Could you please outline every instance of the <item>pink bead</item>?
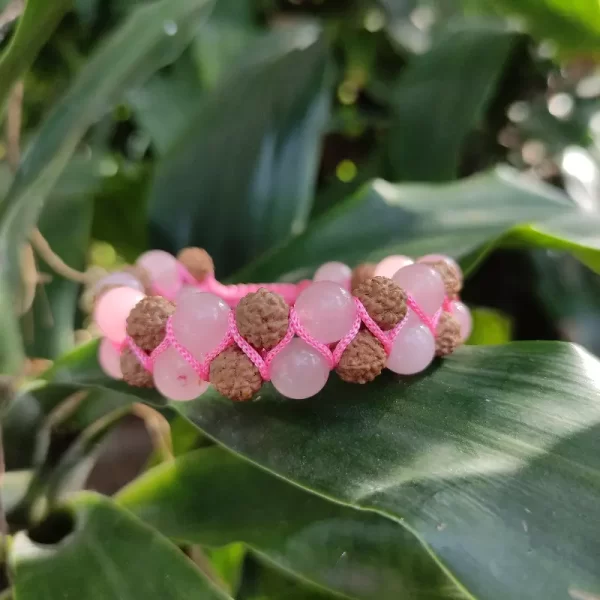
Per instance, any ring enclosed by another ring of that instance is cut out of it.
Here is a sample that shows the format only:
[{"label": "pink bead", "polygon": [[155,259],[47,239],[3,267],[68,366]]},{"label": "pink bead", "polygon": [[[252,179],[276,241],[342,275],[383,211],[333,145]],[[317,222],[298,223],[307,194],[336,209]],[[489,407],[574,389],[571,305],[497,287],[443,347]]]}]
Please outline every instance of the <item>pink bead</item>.
[{"label": "pink bead", "polygon": [[406,266],[413,264],[413,261],[410,257],[402,255],[393,255],[383,259],[382,261],[378,263],[375,269],[374,275],[390,278],[400,269]]},{"label": "pink bead", "polygon": [[122,374],[120,364],[120,353],[112,342],[106,338],[102,338],[99,345],[98,352],[98,361],[103,371],[108,375],[114,379],[122,379]]},{"label": "pink bead", "polygon": [[117,344],[122,343],[126,337],[126,320],[130,312],[138,302],[146,296],[139,291],[126,287],[119,287],[109,290],[101,295],[95,305],[94,312],[94,320],[104,335],[106,337]]},{"label": "pink bead", "polygon": [[276,390],[283,395],[292,399],[304,399],[316,395],[326,384],[330,370],[327,362],[323,356],[300,338],[294,338],[274,359],[271,364],[271,381]]},{"label": "pink bead", "polygon": [[472,317],[469,308],[463,303],[459,301],[453,301],[451,314],[457,319],[460,325],[461,335],[461,341],[466,341],[470,337],[472,329]]},{"label": "pink bead", "polygon": [[331,281],[339,284],[346,289],[348,290],[352,274],[352,271],[348,265],[340,262],[329,262],[322,265],[315,273],[313,281]]},{"label": "pink bead", "polygon": [[391,353],[388,358],[387,368],[398,374],[405,375],[411,375],[423,371],[433,360],[435,353],[435,340],[430,330],[423,324],[407,324],[400,331],[393,344]]},{"label": "pink bead", "polygon": [[462,278],[462,271],[459,265],[455,260],[448,256],[439,254],[431,254],[420,257],[417,261],[417,263],[430,263],[444,261],[450,266],[454,268],[457,272]]},{"label": "pink bead", "polygon": [[141,255],[136,262],[137,265],[143,267],[150,275],[153,286],[155,286],[157,292],[169,299],[174,299],[182,285],[179,273],[178,264],[177,260],[169,253],[159,250],[152,250]]},{"label": "pink bead", "polygon": [[228,327],[228,318],[230,309],[226,303],[217,296],[211,293],[207,293],[191,287],[179,293],[176,310],[172,320],[173,331],[177,340],[198,360],[202,361],[206,355],[216,348],[225,337]]},{"label": "pink bead", "polygon": [[155,361],[153,373],[154,383],[158,391],[167,398],[176,401],[187,401],[195,399],[206,391],[209,384],[201,379],[191,366],[187,362],[173,347],[169,347],[158,355]]},{"label": "pink bead", "polygon": [[432,268],[423,264],[414,264],[402,268],[394,274],[392,279],[409,294],[411,295],[425,313],[432,315],[441,307],[445,296],[445,288],[444,283],[440,275]]},{"label": "pink bead", "polygon": [[115,287],[113,286],[127,287],[144,292],[144,286],[136,277],[129,273],[123,272],[113,272],[99,280],[93,287],[94,295],[103,288],[108,286]]},{"label": "pink bead", "polygon": [[295,303],[295,308],[301,325],[317,340],[325,344],[337,342],[348,333],[352,326],[356,316],[356,306],[350,293],[337,283],[326,281],[320,281],[312,284],[301,293]]}]

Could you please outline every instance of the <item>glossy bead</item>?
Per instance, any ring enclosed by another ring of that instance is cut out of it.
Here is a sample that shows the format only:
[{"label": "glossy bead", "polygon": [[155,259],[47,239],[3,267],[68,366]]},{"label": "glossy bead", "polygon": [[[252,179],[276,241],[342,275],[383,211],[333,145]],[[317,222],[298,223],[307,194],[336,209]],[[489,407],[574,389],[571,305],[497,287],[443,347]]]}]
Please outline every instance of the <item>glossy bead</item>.
[{"label": "glossy bead", "polygon": [[448,256],[440,254],[430,254],[420,257],[417,261],[417,263],[433,263],[443,261],[455,269],[458,274],[462,277],[462,271],[458,263],[452,258]]},{"label": "glossy bead", "polygon": [[126,287],[117,287],[109,290],[100,296],[94,307],[94,320],[104,335],[106,337],[117,344],[122,343],[126,337],[126,320],[130,312],[137,303],[146,296],[138,290]]},{"label": "glossy bead", "polygon": [[445,296],[445,288],[444,283],[440,275],[432,268],[423,264],[414,264],[402,268],[394,274],[392,278],[398,285],[411,295],[425,313],[432,315],[441,307]]},{"label": "glossy bead", "polygon": [[143,284],[136,277],[129,273],[117,271],[109,274],[96,282],[92,288],[94,295],[101,291],[104,288],[109,286],[113,287],[117,286],[122,287],[128,287],[143,292],[144,288]]},{"label": "glossy bead", "polygon": [[469,308],[463,303],[459,301],[453,301],[451,313],[458,321],[460,325],[461,335],[461,341],[464,342],[470,337],[472,330],[472,317]]},{"label": "glossy bead", "polygon": [[387,368],[398,374],[405,375],[411,375],[423,371],[433,360],[435,353],[435,340],[430,330],[423,324],[407,324],[401,330],[393,343],[392,350],[388,358],[387,364]]},{"label": "glossy bead", "polygon": [[340,262],[329,262],[322,265],[315,273],[313,281],[331,281],[339,284],[346,289],[348,289],[352,274],[352,271],[348,265]]},{"label": "glossy bead", "polygon": [[325,344],[337,342],[348,333],[352,326],[356,316],[356,306],[352,297],[348,291],[338,284],[330,281],[319,281],[311,285],[300,294],[294,305],[300,322],[315,339]]},{"label": "glossy bead", "polygon": [[114,379],[122,379],[123,377],[120,365],[120,354],[116,347],[108,338],[102,338],[98,348],[98,361],[103,371],[108,375]]},{"label": "glossy bead", "polygon": [[300,338],[294,338],[274,359],[271,365],[271,380],[274,387],[283,395],[292,399],[303,399],[313,396],[323,389],[327,381],[330,370],[327,362],[323,356]]},{"label": "glossy bead", "polygon": [[410,257],[402,255],[393,255],[385,258],[376,265],[374,276],[381,276],[391,278],[400,269],[406,266],[413,264],[413,261]]},{"label": "glossy bead", "polygon": [[153,376],[156,389],[164,396],[169,399],[176,401],[187,401],[195,399],[206,391],[209,384],[201,379],[191,366],[187,362],[173,347],[169,347],[158,355],[154,364]]},{"label": "glossy bead", "polygon": [[211,293],[202,292],[194,288],[187,288],[179,294],[175,313],[172,318],[173,333],[178,341],[199,361],[203,360],[205,356],[217,347],[225,337],[228,327],[228,318],[230,309],[226,303],[217,296]]},{"label": "glossy bead", "polygon": [[159,250],[152,250],[141,255],[135,263],[146,270],[150,276],[153,285],[158,293],[171,300],[175,298],[182,285],[179,273],[177,260],[169,253]]}]

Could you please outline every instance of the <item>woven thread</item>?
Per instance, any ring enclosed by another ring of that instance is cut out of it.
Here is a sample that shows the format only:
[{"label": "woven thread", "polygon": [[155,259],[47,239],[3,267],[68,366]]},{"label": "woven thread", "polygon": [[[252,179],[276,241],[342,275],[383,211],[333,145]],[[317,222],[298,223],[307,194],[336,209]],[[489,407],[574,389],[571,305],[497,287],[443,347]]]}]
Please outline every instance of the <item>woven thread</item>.
[{"label": "woven thread", "polygon": [[[341,359],[343,353],[356,336],[363,324],[382,345],[388,357],[391,352],[394,341],[408,320],[408,313],[400,323],[390,331],[384,332],[370,316],[361,301],[354,297],[356,308],[356,317],[350,330],[336,345],[333,351],[326,345],[315,339],[300,322],[294,307],[290,307],[290,319],[287,333],[277,346],[268,352],[260,353],[247,342],[238,331],[234,311],[229,312],[227,333],[217,348],[207,355],[203,361],[199,361],[177,340],[173,331],[172,316],[167,321],[165,338],[159,346],[149,355],[136,345],[132,338],[128,336],[124,345],[130,348],[144,368],[152,374],[157,357],[168,348],[173,347],[178,353],[194,370],[203,381],[210,381],[210,365],[217,356],[234,344],[238,346],[257,368],[264,381],[270,381],[270,368],[273,361],[289,344],[295,336],[299,337],[323,356],[331,370],[335,369]],[[431,318],[422,310],[412,296],[407,295],[407,305],[428,328],[436,335],[436,326],[443,311],[450,311],[453,305],[449,299],[445,299],[443,307]]]}]

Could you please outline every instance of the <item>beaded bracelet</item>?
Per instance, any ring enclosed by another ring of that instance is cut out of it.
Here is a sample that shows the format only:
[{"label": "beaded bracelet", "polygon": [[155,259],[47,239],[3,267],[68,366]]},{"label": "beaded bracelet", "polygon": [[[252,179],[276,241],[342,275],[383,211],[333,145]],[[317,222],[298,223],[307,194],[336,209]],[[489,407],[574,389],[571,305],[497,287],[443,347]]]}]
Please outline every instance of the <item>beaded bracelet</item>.
[{"label": "beaded bracelet", "polygon": [[391,256],[376,264],[361,264],[353,270],[338,261],[321,265],[313,279],[294,283],[223,285],[215,279],[212,258],[201,248],[185,248],[176,257],[160,250],[142,254],[135,265],[102,278],[93,288],[95,321],[104,336],[99,347],[99,364],[108,375],[139,387],[154,387],[168,399],[182,401],[198,398],[211,384],[223,395],[235,401],[250,400],[267,380],[284,396],[295,399],[311,398],[325,386],[331,370],[335,370],[341,379],[353,383],[369,383],[386,368],[402,376],[422,372],[436,357],[450,354],[470,335],[471,319],[468,308],[457,298],[462,286],[462,270],[450,257],[429,254],[414,261],[406,256]]}]

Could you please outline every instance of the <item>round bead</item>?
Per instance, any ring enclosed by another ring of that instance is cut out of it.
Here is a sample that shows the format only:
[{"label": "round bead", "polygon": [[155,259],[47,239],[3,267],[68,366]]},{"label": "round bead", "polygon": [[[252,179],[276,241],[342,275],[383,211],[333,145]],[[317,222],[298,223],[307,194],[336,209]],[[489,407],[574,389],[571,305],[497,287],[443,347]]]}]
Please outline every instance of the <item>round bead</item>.
[{"label": "round bead", "polygon": [[175,313],[172,318],[173,332],[176,338],[197,360],[202,361],[206,355],[216,348],[225,337],[228,327],[228,317],[230,310],[227,304],[216,295],[200,291],[194,288],[188,288],[179,295]]},{"label": "round bead", "polygon": [[362,329],[348,346],[342,354],[339,363],[336,368],[337,373],[341,379],[350,383],[357,383],[362,384],[370,382],[378,376],[386,365],[387,357],[382,344],[368,331]]},{"label": "round bead", "polygon": [[152,388],[153,386],[153,378],[151,373],[147,371],[139,361],[137,357],[129,347],[125,347],[122,352],[120,358],[120,366],[124,381],[131,386],[137,387]]},{"label": "round bead", "polygon": [[392,278],[395,273],[400,269],[406,266],[413,264],[413,261],[410,257],[402,255],[393,255],[385,258],[376,265],[374,275]]},{"label": "round bead", "polygon": [[177,256],[177,260],[183,265],[196,281],[201,282],[205,280],[209,276],[214,274],[214,263],[207,251],[201,248],[193,247],[189,247],[181,250]]},{"label": "round bead", "polygon": [[182,284],[179,273],[177,260],[169,253],[159,250],[152,250],[141,255],[136,262],[137,265],[145,269],[149,274],[155,291],[170,299],[174,299]]},{"label": "round bead", "polygon": [[376,265],[373,263],[361,263],[354,268],[352,272],[351,281],[351,288],[352,292],[365,281],[373,277],[375,272]]},{"label": "round bead", "polygon": [[348,333],[354,322],[356,315],[356,306],[350,293],[337,283],[326,281],[319,281],[311,285],[300,294],[294,305],[301,325],[305,327],[312,337],[324,344],[330,344],[338,341]]},{"label": "round bead", "polygon": [[111,287],[128,287],[139,291],[144,292],[144,287],[142,282],[138,280],[135,276],[129,273],[120,271],[111,273],[97,281],[92,288],[94,296],[101,292],[104,288]]},{"label": "round bead", "polygon": [[169,399],[176,401],[187,401],[195,399],[206,391],[209,384],[201,379],[195,371],[183,357],[173,347],[169,347],[158,355],[154,363],[153,375],[155,388],[164,396]]},{"label": "round bead", "polygon": [[264,288],[260,288],[257,292],[248,294],[242,298],[235,310],[237,327],[240,334],[252,345],[257,349],[271,350],[285,337],[289,326],[289,307],[281,296]]},{"label": "round bead", "polygon": [[460,325],[461,341],[464,342],[470,337],[472,329],[472,317],[469,308],[463,303],[459,301],[453,301],[451,313],[456,319]]},{"label": "round bead", "polygon": [[234,401],[248,401],[261,389],[263,381],[259,370],[239,347],[232,346],[220,353],[212,362],[210,368],[210,381],[218,392]]},{"label": "round bead", "polygon": [[120,365],[120,354],[114,344],[108,338],[103,338],[100,342],[98,350],[98,361],[103,371],[108,375],[114,379],[122,379],[123,377]]},{"label": "round bead", "polygon": [[160,296],[147,296],[132,309],[127,319],[127,333],[140,348],[146,352],[151,352],[160,345],[165,336],[168,318],[174,313],[175,307],[170,301]]},{"label": "round bead", "polygon": [[410,294],[424,312],[430,315],[432,315],[441,307],[445,297],[445,288],[444,283],[440,275],[432,268],[423,264],[414,264],[402,268],[393,275],[393,281]]},{"label": "round bead", "polygon": [[378,276],[367,280],[354,290],[355,297],[360,300],[370,316],[381,329],[385,331],[392,329],[403,319],[407,312],[406,295],[404,291],[394,282],[388,278]]},{"label": "round bead", "polygon": [[339,284],[346,289],[348,289],[352,275],[352,271],[348,265],[340,262],[329,262],[322,265],[315,273],[313,281],[331,281]]},{"label": "round bead", "polygon": [[322,390],[326,383],[329,375],[329,365],[323,356],[300,338],[294,338],[273,360],[271,364],[271,381],[276,390],[286,397],[293,399],[304,399],[315,395]]},{"label": "round bead", "polygon": [[459,265],[455,260],[448,256],[440,254],[429,254],[419,258],[416,263],[433,263],[441,261],[446,262],[450,266],[455,269],[458,275],[462,278],[463,274],[461,269]]},{"label": "round bead", "polygon": [[411,325],[407,324],[400,331],[393,344],[392,349],[387,362],[387,368],[398,374],[405,375],[411,375],[423,371],[431,363],[434,358],[436,346],[434,337],[429,329],[423,324],[415,324]]},{"label": "round bead", "polygon": [[128,316],[131,311],[145,296],[141,291],[126,287],[117,287],[109,290],[100,296],[94,308],[94,320],[104,335],[106,337],[117,344],[122,343],[126,337],[126,321]]}]

